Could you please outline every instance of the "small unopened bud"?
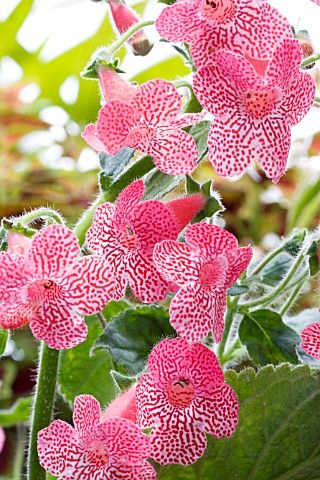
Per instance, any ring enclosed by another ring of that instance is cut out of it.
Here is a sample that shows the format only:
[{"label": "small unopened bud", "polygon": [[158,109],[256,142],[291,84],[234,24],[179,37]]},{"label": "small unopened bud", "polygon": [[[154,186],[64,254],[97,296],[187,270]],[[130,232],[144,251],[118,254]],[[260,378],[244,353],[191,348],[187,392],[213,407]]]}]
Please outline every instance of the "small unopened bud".
[{"label": "small unopened bud", "polygon": [[177,223],[179,230],[182,231],[197,214],[206,206],[207,200],[204,194],[200,193],[196,193],[188,196],[183,197],[170,201],[165,204],[172,214]]},{"label": "small unopened bud", "polygon": [[[131,8],[127,6],[124,0],[107,0],[110,6],[113,19],[116,27],[120,34],[124,33],[131,28],[135,24],[139,23],[139,19],[135,12]],[[134,54],[140,56],[144,56],[148,54],[152,49],[153,45],[148,39],[144,31],[140,30],[131,37],[128,41],[132,48]]]},{"label": "small unopened bud", "polygon": [[103,414],[102,419],[105,420],[111,418],[117,417],[121,417],[130,420],[136,424],[137,411],[136,410],[136,401],[135,384],[130,389],[126,391],[117,398],[108,406]]}]

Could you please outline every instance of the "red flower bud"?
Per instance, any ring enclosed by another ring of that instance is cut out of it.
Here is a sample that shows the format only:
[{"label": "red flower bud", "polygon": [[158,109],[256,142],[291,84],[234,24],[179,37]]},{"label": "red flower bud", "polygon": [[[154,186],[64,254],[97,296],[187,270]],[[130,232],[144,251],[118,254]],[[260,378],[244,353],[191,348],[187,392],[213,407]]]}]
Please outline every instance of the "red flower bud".
[{"label": "red flower bud", "polygon": [[[135,12],[125,4],[124,0],[109,0],[109,4],[111,9],[112,16],[116,27],[120,34],[124,33],[135,24],[139,23],[139,19]],[[145,34],[143,30],[140,30],[131,37],[128,42],[131,46],[134,54],[140,56],[144,56],[148,54],[154,45],[149,41]]]},{"label": "red flower bud", "polygon": [[197,193],[191,195],[173,200],[166,203],[167,208],[168,208],[174,217],[176,221],[180,231],[184,229],[193,218],[203,209],[206,204],[207,200],[205,196],[201,193]]},{"label": "red flower bud", "polygon": [[125,418],[132,421],[132,422],[136,423],[136,393],[135,391],[136,385],[133,385],[130,389],[126,391],[118,397],[109,405],[105,411],[102,416],[103,421],[110,418],[119,417]]}]

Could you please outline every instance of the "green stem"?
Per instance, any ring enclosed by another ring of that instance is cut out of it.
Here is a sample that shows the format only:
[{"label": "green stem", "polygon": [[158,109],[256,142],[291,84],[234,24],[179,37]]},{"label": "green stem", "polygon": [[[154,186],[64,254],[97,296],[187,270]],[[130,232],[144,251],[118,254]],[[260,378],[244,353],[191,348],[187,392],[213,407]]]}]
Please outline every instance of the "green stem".
[{"label": "green stem", "polygon": [[132,36],[138,31],[143,28],[147,26],[153,25],[156,22],[152,21],[142,21],[142,22],[135,24],[116,41],[114,42],[108,50],[108,55],[109,53],[110,57],[126,43],[131,36]]},{"label": "green stem", "polygon": [[282,316],[287,312],[298,295],[304,283],[304,280],[299,282],[296,287],[293,291],[292,293],[283,307],[280,312],[281,317]]},{"label": "green stem", "polygon": [[75,234],[79,240],[80,245],[82,246],[85,240],[85,236],[87,231],[91,226],[95,210],[101,204],[108,201],[113,202],[117,197],[120,192],[134,180],[143,176],[154,168],[154,164],[151,156],[144,156],[134,163],[127,169],[123,173],[115,182],[111,184],[108,190],[100,193],[95,202],[86,210],[77,224],[74,231]]},{"label": "green stem", "polygon": [[265,257],[263,261],[258,265],[254,271],[250,273],[250,277],[254,275],[257,275],[269,262],[283,251],[284,247],[284,245],[282,245],[277,249],[275,250]]},{"label": "green stem", "polygon": [[304,68],[309,65],[319,60],[320,60],[320,54],[314,54],[304,59],[301,63],[301,68]]},{"label": "green stem", "polygon": [[29,442],[28,465],[28,480],[46,480],[46,472],[39,463],[37,448],[37,436],[39,431],[49,425],[52,419],[56,386],[56,382],[59,358],[59,351],[51,349],[42,341],[40,352],[40,361],[38,369],[38,374],[36,386],[36,390],[31,420],[31,429]]},{"label": "green stem", "polygon": [[234,314],[237,307],[239,301],[239,297],[236,297],[233,301],[228,298],[227,299],[228,308],[226,317],[225,321],[225,325],[224,332],[222,340],[219,345],[217,351],[217,355],[220,360],[222,360],[223,359],[225,347],[227,343],[231,328],[233,321]]},{"label": "green stem", "polygon": [[98,318],[103,329],[104,331],[107,325],[107,322],[105,317],[104,316],[102,312],[97,312],[99,313],[96,313],[97,318]]},{"label": "green stem", "polygon": [[56,211],[50,208],[43,207],[34,210],[23,215],[17,218],[17,222],[18,221],[24,225],[28,225],[32,223],[40,218],[47,218],[51,219],[56,223],[64,225],[63,224],[65,223],[63,217]]},{"label": "green stem", "polygon": [[246,309],[251,308],[271,302],[286,289],[286,288],[295,274],[305,257],[303,250],[297,258],[292,267],[284,279],[273,292],[266,296],[251,302],[241,304],[241,308],[242,307]]}]

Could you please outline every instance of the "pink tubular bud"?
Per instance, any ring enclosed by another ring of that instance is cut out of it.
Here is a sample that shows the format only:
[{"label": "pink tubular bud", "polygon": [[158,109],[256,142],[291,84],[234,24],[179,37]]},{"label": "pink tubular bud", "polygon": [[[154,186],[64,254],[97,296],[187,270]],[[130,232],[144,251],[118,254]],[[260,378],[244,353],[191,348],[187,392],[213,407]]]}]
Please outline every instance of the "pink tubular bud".
[{"label": "pink tubular bud", "polygon": [[31,245],[32,241],[31,239],[20,234],[16,233],[8,233],[8,247],[7,251],[12,254],[25,256],[27,253]]},{"label": "pink tubular bud", "polygon": [[129,420],[136,423],[137,412],[136,409],[136,394],[135,390],[137,385],[133,385],[130,389],[126,391],[118,397],[109,405],[105,411],[102,416],[102,420],[104,420],[116,417],[121,417]]},{"label": "pink tubular bud", "polygon": [[2,450],[3,450],[6,438],[5,435],[4,431],[0,426],[0,454]]},{"label": "pink tubular bud", "polygon": [[[135,24],[139,23],[139,19],[135,12],[125,4],[124,0],[107,0],[110,6],[113,19],[116,27],[120,34],[124,33]],[[132,48],[134,54],[140,56],[144,56],[148,54],[154,45],[149,41],[145,34],[143,30],[140,30],[131,37],[128,41]]]},{"label": "pink tubular bud", "polygon": [[177,223],[178,227],[180,231],[184,229],[188,224],[205,206],[207,202],[207,199],[204,194],[200,193],[196,193],[191,195],[170,201],[165,204],[170,211],[174,217]]},{"label": "pink tubular bud", "polygon": [[129,82],[125,80],[111,67],[102,64],[98,66],[98,74],[101,93],[105,103],[113,100],[117,100],[129,104],[132,100],[136,93],[136,87]]}]

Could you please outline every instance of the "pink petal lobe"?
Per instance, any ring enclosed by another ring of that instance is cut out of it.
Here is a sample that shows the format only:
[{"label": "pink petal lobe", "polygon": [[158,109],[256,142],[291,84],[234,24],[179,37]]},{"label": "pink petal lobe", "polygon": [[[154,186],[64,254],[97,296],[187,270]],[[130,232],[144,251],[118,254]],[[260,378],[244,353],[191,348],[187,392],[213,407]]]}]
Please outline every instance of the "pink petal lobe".
[{"label": "pink petal lobe", "polygon": [[171,302],[170,307],[170,323],[176,331],[179,336],[190,342],[200,341],[206,337],[211,329],[213,317],[213,305],[212,298],[202,289],[196,284],[190,283],[180,289]]},{"label": "pink petal lobe", "polygon": [[138,237],[139,241],[139,251],[148,258],[152,259],[153,250],[156,243],[166,239],[176,239],[179,233],[177,226],[172,214],[165,204],[156,200],[150,200],[139,203],[134,209],[131,216],[132,217],[131,224],[135,233]]},{"label": "pink petal lobe", "polygon": [[100,110],[96,127],[97,135],[100,141],[104,144],[105,150],[112,155],[116,154],[122,147],[126,146],[126,138],[135,121],[135,112],[132,106],[126,104],[118,101],[111,101]]},{"label": "pink petal lobe", "polygon": [[227,288],[231,288],[240,276],[247,268],[252,258],[253,252],[251,246],[247,247],[239,248],[235,250],[226,252],[226,256],[228,260],[227,284]]},{"label": "pink petal lobe", "polygon": [[228,250],[234,250],[239,246],[236,237],[223,228],[203,222],[190,225],[186,232],[186,240],[191,247],[198,248],[207,259],[215,259],[218,254],[223,254]]},{"label": "pink petal lobe", "polygon": [[158,128],[150,145],[150,149],[149,154],[153,155],[155,165],[163,172],[171,175],[175,175],[192,173],[196,166],[198,159],[198,152],[196,144],[192,136],[188,133],[179,129],[166,129]]},{"label": "pink petal lobe", "polygon": [[291,80],[289,87],[281,103],[282,108],[287,112],[287,119],[290,125],[296,125],[303,119],[313,105],[316,91],[316,85],[314,80],[310,74],[306,72],[297,72],[295,78]]},{"label": "pink petal lobe", "polygon": [[37,275],[43,278],[53,280],[61,279],[69,268],[73,265],[74,261],[80,256],[80,249],[78,241],[73,232],[65,226],[56,224],[44,228],[37,233],[33,239],[32,244],[27,257],[27,261],[33,265]]},{"label": "pink petal lobe", "polygon": [[174,339],[165,339],[155,346],[149,357],[148,364],[149,372],[158,384],[160,388],[165,387],[174,380],[179,377],[179,374],[187,369],[190,364],[190,347],[184,339],[180,338],[176,338]]},{"label": "pink petal lobe", "polygon": [[203,111],[199,113],[190,113],[184,114],[177,118],[171,125],[175,127],[176,128],[183,128],[187,127],[191,125],[195,125],[202,121],[205,116],[208,113],[205,111]]},{"label": "pink petal lobe", "polygon": [[189,465],[194,463],[205,453],[207,442],[206,436],[196,425],[180,423],[170,430],[170,426],[163,424],[156,427],[151,434],[151,443],[152,451],[151,456],[154,460],[162,465],[171,464],[176,464]]},{"label": "pink petal lobe", "polygon": [[203,23],[199,17],[198,13],[200,1],[182,0],[164,9],[158,18],[156,24],[156,28],[161,36],[167,40],[174,42],[191,42],[193,39],[195,34],[200,31]]},{"label": "pink petal lobe", "polygon": [[192,249],[189,245],[179,242],[171,240],[164,240],[156,245],[154,249],[153,256],[156,266],[166,279],[175,283],[180,286],[182,286],[189,282],[196,282],[199,278],[199,271],[200,267],[198,254],[192,250]]},{"label": "pink petal lobe", "polygon": [[221,342],[224,330],[224,316],[226,309],[226,292],[216,291],[213,296],[213,319],[212,326],[213,336],[216,343],[220,343]]},{"label": "pink petal lobe", "polygon": [[152,260],[151,260],[139,253],[136,253],[129,256],[126,261],[125,264],[128,281],[134,295],[145,303],[151,303],[161,301],[165,298],[170,289],[167,281],[161,276]]},{"label": "pink petal lobe", "polygon": [[101,414],[100,405],[98,401],[91,395],[78,395],[74,401],[73,422],[76,430],[80,431],[86,430],[93,429],[93,427],[99,423]]},{"label": "pink petal lobe", "polygon": [[110,203],[105,203],[98,206],[96,210],[95,210],[93,222],[86,235],[86,242],[89,249],[96,253],[103,253],[105,248],[109,243],[109,227],[112,225],[115,208],[115,205]]},{"label": "pink petal lobe", "polygon": [[144,181],[140,179],[132,183],[123,190],[119,195],[116,201],[116,206],[115,210],[114,219],[115,223],[121,226],[127,223],[129,219],[132,215],[132,211],[139,203],[144,193],[145,189],[144,185]]},{"label": "pink petal lobe", "polygon": [[141,428],[147,428],[152,427],[157,424],[161,420],[166,421],[170,419],[174,412],[174,408],[169,403],[165,390],[158,386],[157,377],[154,379],[150,372],[142,374],[136,388],[137,410],[137,424]]},{"label": "pink petal lobe", "polygon": [[320,360],[320,322],[314,323],[310,325],[303,330],[301,334],[302,342],[302,347],[306,353],[310,355],[315,358]]},{"label": "pink petal lobe", "polygon": [[107,448],[110,457],[119,463],[131,465],[140,465],[150,454],[150,442],[149,437],[142,433],[137,426],[128,420],[118,417],[117,418],[109,419],[107,421],[100,423],[99,428],[103,436],[103,440]]},{"label": "pink petal lobe", "polygon": [[218,438],[229,437],[233,434],[238,423],[238,419],[239,407],[237,398],[232,388],[226,384],[222,384],[215,389],[209,396],[201,397],[197,397],[194,401],[194,407],[198,416],[199,416],[201,427],[205,432]]},{"label": "pink petal lobe", "polygon": [[98,138],[97,132],[96,125],[92,123],[89,123],[84,130],[81,135],[82,137],[90,147],[98,152],[105,151],[105,147],[103,142]]},{"label": "pink petal lobe", "polygon": [[7,252],[16,255],[23,255],[25,256],[31,246],[32,242],[33,241],[29,238],[17,233],[13,233],[9,232],[8,235],[8,247]]},{"label": "pink petal lobe", "polygon": [[197,394],[201,396],[210,394],[220,385],[224,382],[224,375],[217,358],[214,352],[202,344],[196,343],[191,346],[191,361],[190,372],[192,376],[192,382]]},{"label": "pink petal lobe", "polygon": [[70,304],[79,312],[88,315],[101,311],[111,299],[115,298],[113,271],[106,260],[102,257],[90,255],[79,259],[63,280],[63,284],[67,291],[67,297]]},{"label": "pink petal lobe", "polygon": [[287,87],[290,81],[300,70],[300,66],[302,59],[302,50],[298,41],[298,40],[292,38],[284,40],[277,45],[272,58],[267,69],[266,75],[269,81],[273,82],[276,85],[282,87]]},{"label": "pink petal lobe", "polygon": [[51,303],[45,302],[38,313],[30,322],[30,327],[35,337],[46,342],[50,348],[59,350],[72,348],[81,343],[87,338],[87,327],[84,321],[84,319],[74,312],[71,311],[70,307],[62,302],[58,303]]},{"label": "pink petal lobe", "polygon": [[171,82],[163,80],[152,80],[139,86],[137,93],[132,103],[133,108],[142,115],[145,123],[150,126],[167,125],[176,119],[176,118],[180,113],[182,105],[180,94],[176,88]]},{"label": "pink petal lobe", "polygon": [[76,454],[77,457],[77,449],[75,444],[77,440],[75,430],[70,425],[65,422],[60,420],[56,420],[47,427],[38,433],[38,454],[40,463],[50,474],[57,476],[62,474],[71,464],[70,459]]}]

